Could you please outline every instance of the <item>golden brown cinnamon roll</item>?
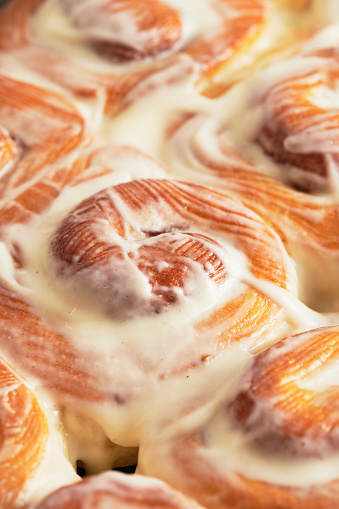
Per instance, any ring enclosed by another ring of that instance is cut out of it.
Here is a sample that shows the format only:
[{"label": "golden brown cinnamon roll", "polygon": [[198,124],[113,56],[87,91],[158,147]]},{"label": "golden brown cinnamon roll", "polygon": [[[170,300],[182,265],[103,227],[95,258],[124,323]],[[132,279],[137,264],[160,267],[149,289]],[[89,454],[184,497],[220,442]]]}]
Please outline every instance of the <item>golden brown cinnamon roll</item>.
[{"label": "golden brown cinnamon roll", "polygon": [[[294,268],[279,239],[261,219],[237,201],[204,187],[174,181],[149,179],[124,183],[102,190],[86,199],[67,214],[59,212],[57,222],[51,211],[12,230],[5,228],[9,253],[13,259],[12,273],[0,289],[1,347],[12,354],[19,365],[41,379],[63,405],[70,405],[94,419],[113,442],[126,446],[135,446],[154,420],[167,418],[167,408],[156,417],[153,408],[162,407],[167,399],[160,395],[167,391],[169,398],[176,397],[178,385],[183,387],[175,412],[179,414],[219,383],[218,368],[214,373],[212,366],[235,344],[241,351],[258,350],[279,339],[289,325],[289,319],[280,303],[286,293],[294,298],[296,287]],[[211,369],[210,384],[188,391],[183,388],[201,372]],[[140,411],[148,416],[140,426]],[[98,330],[98,340],[93,343],[93,330]]]},{"label": "golden brown cinnamon roll", "polygon": [[[169,305],[184,301],[193,296],[201,277],[211,281],[216,288],[221,287],[232,275],[227,266],[227,247],[221,244],[229,241],[247,257],[250,270],[255,277],[262,278],[284,287],[292,288],[293,280],[286,260],[282,266],[278,263],[274,267],[266,265],[268,253],[273,248],[270,257],[284,257],[276,241],[262,225],[238,204],[224,196],[194,185],[164,181],[149,181],[135,181],[105,190],[85,200],[64,219],[52,237],[50,243],[51,264],[57,277],[66,284],[70,281],[79,299],[96,296],[105,313],[119,319],[131,318],[136,315],[159,313]],[[260,229],[260,249],[242,230],[252,226]],[[207,229],[217,232],[215,239],[207,235]],[[142,288],[144,284],[148,287],[145,293]]]},{"label": "golden brown cinnamon roll", "polygon": [[181,433],[179,423],[175,436],[172,429],[166,444],[166,434],[149,450],[141,448],[139,466],[142,472],[162,478],[188,495],[192,495],[204,506],[217,509],[235,508],[252,509],[262,507],[285,509],[305,507],[320,508],[334,508],[338,500],[339,481],[338,476],[338,378],[337,374],[339,331],[337,326],[317,329],[284,339],[252,360],[223,401],[216,404],[214,414],[201,424],[195,424],[193,419],[186,422]]},{"label": "golden brown cinnamon roll", "polygon": [[[67,458],[67,453],[60,421],[56,416],[55,405],[38,385],[32,387],[0,356],[0,453],[1,457],[0,470],[0,505],[2,509],[18,509],[30,507],[48,493],[62,486],[80,480]],[[9,307],[13,304],[7,294]],[[10,313],[6,320],[11,321]],[[55,466],[59,467],[59,471],[55,471]],[[55,413],[52,417],[51,407]]]},{"label": "golden brown cinnamon roll", "polygon": [[279,162],[287,165],[287,178],[299,188],[305,191],[313,191],[317,192],[331,189],[331,180],[338,181],[338,156],[337,152],[338,138],[337,128],[338,122],[337,106],[333,102],[337,76],[337,49],[321,50],[316,55],[319,59],[319,68],[281,81],[271,87],[263,99],[263,124],[258,136],[258,141],[265,151],[272,156]]},{"label": "golden brown cinnamon roll", "polygon": [[[148,0],[143,2],[106,0],[81,2],[74,0],[43,1],[31,0],[27,3],[22,0],[14,0],[10,9],[0,10],[0,25],[5,24],[12,28],[0,44],[6,51],[17,50],[13,53],[28,66],[77,93],[85,95],[96,95],[100,90],[106,92],[122,75],[148,70],[148,75],[154,64],[170,68],[174,64],[185,63],[185,68],[180,71],[185,75],[188,69],[195,80],[199,80],[200,88],[208,87],[210,78],[224,68],[236,55],[241,54],[258,40],[266,27],[268,11],[266,0],[247,1],[221,0],[213,2],[205,0],[196,8],[190,4],[180,6],[160,0]],[[72,58],[64,44],[69,38],[81,53],[84,46],[95,49],[99,57],[110,58],[114,60],[132,62],[143,60],[140,65],[116,66],[109,70],[106,65],[98,68],[97,56],[89,55],[93,65],[88,65],[85,58]],[[52,31],[57,40],[44,39],[43,27],[50,24],[53,17],[58,28]],[[62,24],[68,27],[63,35]]]},{"label": "golden brown cinnamon roll", "polygon": [[297,263],[300,298],[310,306],[321,311],[338,310],[337,289],[339,274],[337,270],[339,248],[338,225],[338,205],[335,197],[310,195],[296,190],[285,183],[279,168],[271,165],[268,172],[261,159],[258,163],[251,153],[246,157],[235,142],[231,140],[230,132],[214,119],[193,113],[183,113],[174,120],[169,128],[168,156],[170,165],[183,176],[224,191],[236,197],[261,216],[273,227],[283,241],[289,253]]},{"label": "golden brown cinnamon roll", "polygon": [[[206,14],[215,19],[212,25],[212,33],[197,32],[187,36],[184,32],[189,30],[185,25],[194,24],[196,13],[183,5],[178,8],[159,0],[151,0],[140,2],[128,0],[117,2],[113,0],[103,0],[99,3],[89,0],[84,3],[77,0],[62,0],[63,5],[74,24],[82,30],[88,39],[94,41],[97,48],[107,54],[124,59],[139,59],[169,50],[175,51],[178,47],[192,58],[201,72],[210,72],[223,65],[235,53],[254,40],[262,31],[266,21],[266,3],[262,0],[249,1],[220,0],[213,3],[206,2]],[[129,33],[133,26],[133,34]],[[196,9],[203,9],[202,5]]]},{"label": "golden brown cinnamon roll", "polygon": [[152,479],[137,475],[127,475],[109,472],[100,475],[86,478],[86,479],[69,487],[62,488],[53,493],[35,507],[35,509],[78,509],[86,507],[95,509],[104,505],[118,509],[124,509],[135,507],[146,509],[155,507],[159,509],[199,509],[200,505],[171,488],[157,479]]},{"label": "golden brown cinnamon roll", "polygon": [[[97,101],[98,105],[104,112],[116,113],[141,96],[157,88],[164,87],[177,81],[187,80],[193,69],[192,63],[181,54],[173,58],[147,61],[143,66],[106,65],[101,61],[101,57],[93,57],[90,51],[86,58],[77,59],[73,46],[60,48],[57,42],[53,46],[53,41],[45,41],[43,34],[39,34],[39,27],[53,23],[56,16],[56,26],[60,25],[58,6],[62,10],[61,2],[56,1],[57,15],[49,12],[48,2],[43,0],[26,2],[22,0],[13,0],[8,10],[6,6],[0,10],[0,26],[6,25],[10,30],[2,42],[0,35],[0,48],[3,52],[0,56],[6,60],[7,56],[17,61],[31,72],[33,70],[52,82],[57,84],[85,100],[90,99]],[[89,4],[83,4],[80,10],[84,10],[84,16],[90,18],[93,26],[93,11],[100,14],[100,6]],[[118,8],[118,17],[125,18],[125,5],[123,9]],[[110,16],[99,17],[99,25],[104,20],[110,20]],[[156,46],[159,41],[159,37],[155,36],[153,45]],[[74,45],[79,44],[79,37],[75,36]],[[105,42],[97,42],[96,46],[105,45]],[[70,22],[65,14],[64,23]],[[64,39],[61,34],[60,39],[64,44]],[[162,16],[158,22],[162,25]],[[129,33],[125,36],[130,40]],[[125,27],[128,32],[128,22]],[[47,11],[46,16],[43,9]]]},{"label": "golden brown cinnamon roll", "polygon": [[182,28],[179,13],[169,5],[159,0],[144,0],[137,2],[130,0],[117,1],[113,0],[102,0],[98,2],[73,0],[60,0],[69,17],[76,27],[83,33],[87,40],[91,41],[100,53],[122,60],[138,59],[152,56],[170,49],[180,40]]}]

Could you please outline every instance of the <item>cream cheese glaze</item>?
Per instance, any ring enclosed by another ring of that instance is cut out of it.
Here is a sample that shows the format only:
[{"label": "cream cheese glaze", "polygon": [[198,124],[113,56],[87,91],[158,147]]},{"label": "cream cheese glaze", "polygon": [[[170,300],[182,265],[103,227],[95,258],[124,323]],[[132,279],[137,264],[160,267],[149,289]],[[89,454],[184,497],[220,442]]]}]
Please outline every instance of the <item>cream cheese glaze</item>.
[{"label": "cream cheese glaze", "polygon": [[[242,488],[244,483],[254,486],[259,493],[263,485],[269,483],[273,491],[267,488],[261,499],[274,507],[303,504],[311,492],[318,505],[332,507],[336,504],[338,459],[336,426],[331,426],[334,408],[334,420],[337,419],[337,397],[326,403],[325,398],[337,391],[338,376],[329,376],[329,372],[333,374],[333,364],[338,360],[336,354],[338,331],[337,326],[313,330],[288,338],[270,348],[238,370],[238,375],[227,385],[223,386],[224,392],[220,405],[203,420],[192,419],[193,415],[169,428],[157,439],[142,445],[139,455],[139,472],[153,473],[191,494],[195,488],[196,498],[203,504],[210,505],[213,497],[217,508],[227,506],[227,500],[232,500],[232,494],[240,489],[242,496],[234,502],[234,507],[241,507],[241,503],[249,504],[248,500],[257,499]],[[327,412],[328,426],[323,426],[325,418],[313,421],[313,426],[322,423],[322,436],[313,435],[312,426],[304,425],[303,418],[314,410],[318,416]],[[299,413],[299,417],[285,426],[290,413]],[[167,459],[162,463],[155,468],[157,456]],[[203,477],[196,473],[211,469],[209,474]],[[314,337],[322,337],[325,343],[314,341]],[[204,484],[203,488],[196,485],[197,478]],[[244,407],[245,398],[249,398],[250,404]],[[303,428],[303,434],[298,434],[298,429]],[[279,370],[279,380],[274,377]],[[324,343],[332,346],[327,350]],[[293,358],[288,354],[293,350]],[[299,404],[293,404],[299,398]]]},{"label": "cream cheese glaze", "polygon": [[[15,146],[15,154],[1,169],[2,181],[0,220],[0,353],[26,379],[48,417],[50,439],[46,455],[20,506],[35,504],[60,486],[77,482],[77,461],[91,474],[137,462],[137,449],[141,446],[138,470],[147,476],[155,475],[186,492],[172,450],[183,438],[203,429],[210,446],[198,445],[197,462],[212,463],[217,472],[234,471],[255,482],[283,486],[289,491],[307,490],[316,483],[338,483],[338,451],[326,458],[276,455],[262,457],[256,448],[249,447],[252,437],[235,427],[223,410],[242,383],[242,378],[260,353],[289,335],[339,324],[338,269],[338,186],[337,145],[324,134],[338,107],[336,53],[325,54],[337,46],[339,15],[336,2],[303,2],[293,7],[292,2],[230,0],[168,1],[160,3],[178,16],[180,27],[173,44],[143,52],[155,35],[141,31],[130,12],[120,11],[115,18],[101,15],[108,2],[51,0],[30,3],[34,6],[24,41],[0,51],[0,85],[15,79],[18,95],[32,93],[40,101],[38,89],[49,90],[45,98],[53,114],[41,107],[18,107],[5,89],[0,104],[0,128]],[[300,191],[295,184],[303,181],[298,166],[280,162],[260,144],[260,130],[271,123],[276,111],[287,106],[287,98],[271,92],[307,76],[306,87],[331,70],[333,80],[312,89],[308,96],[313,106],[324,112],[322,119],[285,138],[285,149],[294,153],[324,152],[329,185],[320,188],[318,176],[310,175],[317,192]],[[299,380],[299,390],[324,391],[338,386],[337,357],[325,368]],[[137,58],[121,62],[94,45],[101,39],[125,47],[132,39]],[[228,49],[206,45],[211,54],[201,54],[205,42],[223,26],[229,39]],[[244,494],[229,502],[202,500],[207,507],[238,508]],[[39,166],[41,149],[52,141],[61,149]],[[225,20],[245,26],[239,31],[240,45]],[[224,62],[219,69],[204,63],[218,58],[219,48]],[[38,197],[49,189],[49,199],[38,208]],[[61,475],[57,479],[47,471],[52,463]],[[31,157],[39,168],[34,172],[24,157]],[[90,216],[92,208],[101,214],[97,220]],[[187,458],[194,458],[197,451],[188,449]],[[265,504],[257,507],[296,507]]]},{"label": "cream cheese glaze", "polygon": [[[95,413],[110,439],[124,445],[135,446],[138,442],[138,434],[146,432],[127,424],[133,414],[137,424],[139,411],[156,404],[159,397],[155,388],[161,379],[161,393],[167,389],[171,398],[187,375],[187,366],[190,373],[196,365],[199,373],[199,361],[207,352],[211,359],[222,354],[223,348],[207,339],[205,330],[197,333],[195,329],[217,311],[233,300],[237,301],[247,291],[247,285],[253,286],[258,285],[261,292],[268,294],[274,305],[283,289],[272,283],[267,292],[247,267],[250,262],[240,248],[229,244],[233,234],[211,229],[214,238],[221,246],[206,243],[208,251],[212,248],[227,271],[227,279],[218,288],[206,275],[206,263],[202,270],[193,268],[193,275],[197,269],[195,282],[191,277],[188,281],[193,287],[183,299],[170,306],[169,310],[148,316],[126,316],[123,308],[120,318],[117,309],[111,317],[101,306],[96,310],[93,300],[102,299],[101,290],[83,302],[83,296],[77,297],[79,289],[75,294],[57,279],[49,266],[48,250],[51,234],[70,206],[61,194],[55,203],[56,215],[51,208],[46,218],[42,216],[31,224],[8,228],[7,238],[21,253],[23,269],[15,272],[16,283],[12,287],[20,285],[21,291],[47,323],[51,324],[80,351],[91,351],[96,359],[94,366],[100,361],[101,373],[109,374],[109,390],[106,397],[112,400],[94,407],[89,414]],[[253,348],[262,348],[265,343],[275,341],[294,325],[280,311],[261,328],[243,332],[242,349]],[[139,292],[149,299],[148,279],[139,276],[131,281],[133,292]],[[285,259],[287,275],[286,290],[292,296],[295,291],[295,277],[293,266]],[[72,198],[79,199],[81,188],[93,194],[93,182],[80,185],[79,193],[72,192]],[[278,249],[272,260],[282,255],[283,261],[286,257],[277,237],[271,237]],[[177,400],[176,411],[180,413],[180,405],[187,406],[187,395],[183,393],[181,403]],[[222,338],[223,330],[215,324],[216,329],[213,335]],[[242,213],[241,207],[231,202],[228,206],[234,206],[237,214]],[[246,222],[257,221],[255,216],[243,219],[245,229]],[[204,397],[200,386],[193,398]],[[132,249],[123,241],[122,248],[128,252]],[[93,349],[93,328],[98,337]],[[107,237],[116,242],[113,230]],[[215,383],[219,383],[216,369],[216,374],[211,373],[211,378],[216,377]],[[130,211],[121,214],[128,221]],[[155,218],[157,228],[164,228]],[[169,233],[161,236],[165,243]],[[150,237],[151,247],[154,240],[160,237]],[[199,226],[192,230],[199,235]],[[110,395],[109,391],[115,391],[118,386],[118,392]],[[232,339],[225,338],[225,346]],[[211,326],[206,334],[212,335]],[[285,274],[276,276],[283,279]],[[28,245],[24,239],[30,239]],[[42,257],[36,253],[45,253]],[[70,196],[68,189],[65,194]],[[268,248],[267,255],[271,256]]]}]

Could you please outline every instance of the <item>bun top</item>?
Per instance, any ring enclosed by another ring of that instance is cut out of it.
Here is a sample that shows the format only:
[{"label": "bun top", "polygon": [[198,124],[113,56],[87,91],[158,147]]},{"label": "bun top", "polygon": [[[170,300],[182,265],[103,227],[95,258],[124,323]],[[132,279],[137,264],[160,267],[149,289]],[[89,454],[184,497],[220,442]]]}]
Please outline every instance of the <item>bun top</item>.
[{"label": "bun top", "polygon": [[[79,473],[93,474],[136,464],[151,484],[151,475],[161,477],[206,507],[230,507],[240,507],[241,497],[230,489],[233,469],[220,473],[228,496],[217,494],[213,503],[187,484],[172,456],[178,444],[184,444],[186,472],[200,460],[195,445],[213,458],[209,470],[234,460],[240,478],[260,483],[275,491],[276,473],[264,478],[271,467],[248,469],[247,456],[229,449],[232,460],[223,461],[226,448],[213,433],[225,416],[246,436],[251,425],[260,444],[281,454],[286,445],[290,464],[312,454],[316,434],[332,461],[315,492],[319,494],[325,482],[337,483],[336,390],[330,390],[330,413],[311,411],[300,426],[304,397],[295,391],[284,393],[276,418],[275,398],[290,372],[298,347],[291,347],[282,361],[276,353],[289,337],[324,338],[324,351],[313,346],[314,362],[322,363],[339,322],[338,151],[338,61],[337,38],[339,11],[336,2],[315,0],[187,0],[145,1],[11,0],[0,8],[0,354],[5,366],[19,378],[28,404],[33,399],[44,428],[36,436],[38,454],[25,470],[11,501],[13,507],[34,507],[46,495],[79,479]],[[288,503],[309,499],[315,478],[295,479]],[[106,474],[61,493],[95,492]],[[260,369],[271,355],[281,367],[268,377]],[[50,461],[61,474],[53,479],[46,466]],[[4,398],[0,418],[10,426]],[[18,402],[13,411],[21,425],[24,421]],[[313,382],[323,388],[326,370]],[[291,476],[282,477],[282,484],[290,489]],[[2,445],[0,432],[0,452],[12,447],[8,441]],[[296,410],[290,416],[284,413],[289,404]],[[217,458],[210,452],[210,436]],[[0,496],[0,507],[10,503]],[[262,397],[259,409],[252,402]],[[298,435],[290,439],[289,427]]]}]

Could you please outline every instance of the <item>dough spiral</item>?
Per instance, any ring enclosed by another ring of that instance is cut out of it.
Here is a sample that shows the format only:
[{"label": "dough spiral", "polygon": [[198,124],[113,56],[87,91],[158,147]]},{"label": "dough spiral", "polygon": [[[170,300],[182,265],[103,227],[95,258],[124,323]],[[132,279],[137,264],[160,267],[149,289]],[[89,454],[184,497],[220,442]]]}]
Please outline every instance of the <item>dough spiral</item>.
[{"label": "dough spiral", "polygon": [[[266,279],[282,287],[292,288],[292,271],[286,262],[277,262],[280,257],[282,261],[284,256],[275,239],[258,219],[252,216],[235,202],[206,189],[168,181],[135,181],[109,190],[105,190],[81,203],[62,223],[52,238],[50,250],[56,265],[57,277],[79,278],[80,293],[86,288],[103,293],[107,290],[107,303],[113,316],[124,318],[124,308],[132,315],[140,307],[141,314],[160,311],[162,307],[178,300],[181,292],[187,297],[192,296],[201,275],[210,279],[216,286],[222,285],[229,276],[225,252],[219,255],[222,246],[204,233],[207,224],[209,229],[220,231],[232,240],[236,248],[243,250],[249,260],[249,268],[255,277]],[[149,281],[151,297],[148,305],[142,298],[142,291],[130,281],[131,274],[137,280],[143,275]],[[261,242],[254,242],[247,230],[252,228],[260,231]],[[268,259],[275,260],[274,269],[266,263]],[[194,223],[198,227],[198,234],[191,230]],[[85,277],[85,283],[80,282],[81,277]],[[130,247],[125,245],[124,241],[130,242]],[[123,288],[127,293],[120,295]]]},{"label": "dough spiral", "polygon": [[[206,507],[225,508],[244,508],[269,507],[282,509],[302,507],[323,508],[335,507],[338,495],[338,379],[335,373],[338,360],[338,326],[312,330],[283,340],[260,354],[250,362],[223,402],[219,403],[214,414],[201,426],[188,425],[190,429],[159,441],[156,446],[141,448],[139,465],[142,472],[160,477],[195,498]],[[165,460],[157,472],[153,467],[157,453]],[[319,384],[319,380],[324,380],[324,385]]]},{"label": "dough spiral", "polygon": [[223,191],[239,199],[266,220],[275,230],[283,241],[289,254],[297,263],[300,298],[313,308],[323,311],[334,311],[338,309],[336,291],[339,274],[337,270],[338,252],[338,202],[330,193],[315,195],[297,190],[289,185],[284,178],[285,168],[268,167],[270,171],[260,171],[261,167],[252,156],[246,157],[236,143],[231,139],[230,132],[214,119],[195,112],[182,112],[169,124],[168,137],[166,141],[169,158],[173,167],[187,178],[195,180]]},{"label": "dough spiral", "polygon": [[[336,180],[338,171],[337,136],[338,113],[335,108],[321,105],[322,95],[330,94],[335,87],[337,76],[337,50],[331,47],[325,50],[319,51],[312,58],[318,57],[318,64],[315,70],[282,81],[271,88],[263,99],[263,125],[258,136],[258,141],[265,151],[278,161],[293,166],[290,170],[287,165],[287,177],[297,188],[307,191],[316,192],[331,189],[331,178]],[[311,59],[312,55],[307,58]]]},{"label": "dough spiral", "polygon": [[[76,0],[56,0],[52,6],[58,17],[64,16],[65,25],[70,23],[75,45],[81,43],[96,51],[101,57],[126,62],[142,62],[142,66],[121,68],[116,72],[94,72],[86,63],[69,60],[66,55],[46,46],[40,42],[36,29],[35,19],[44,8],[44,0],[13,0],[10,5],[4,7],[0,13],[0,23],[11,27],[0,40],[0,47],[13,50],[15,55],[25,60],[33,69],[79,94],[87,96],[102,93],[108,98],[108,109],[131,89],[134,96],[139,89],[145,88],[150,77],[157,81],[157,68],[163,75],[179,81],[193,74],[198,87],[208,89],[211,85],[210,80],[239,54],[256,43],[266,29],[268,8],[266,0],[247,1],[219,0],[201,6],[203,12],[200,18],[193,6],[178,5],[158,0],[149,0],[145,2],[102,0],[98,3],[91,0],[80,2]],[[62,7],[64,14],[59,13]]]},{"label": "dough spiral", "polygon": [[[338,504],[338,351],[339,269],[337,142],[337,56],[339,12],[336,0],[82,0],[7,0],[0,11],[0,509],[34,509],[114,506],[233,509],[335,509]],[[137,473],[128,475],[107,470],[126,469]]]}]

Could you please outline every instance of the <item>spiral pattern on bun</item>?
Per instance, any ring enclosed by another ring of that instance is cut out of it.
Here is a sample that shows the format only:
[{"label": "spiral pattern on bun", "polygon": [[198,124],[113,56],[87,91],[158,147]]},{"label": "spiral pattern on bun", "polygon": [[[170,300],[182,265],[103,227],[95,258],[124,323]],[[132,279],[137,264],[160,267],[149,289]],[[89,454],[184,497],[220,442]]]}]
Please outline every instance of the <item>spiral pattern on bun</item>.
[{"label": "spiral pattern on bun", "polygon": [[[339,443],[337,435],[339,423],[338,404],[338,389],[334,372],[339,356],[338,326],[307,332],[288,340],[281,341],[278,345],[267,350],[256,358],[249,372],[241,383],[241,387],[230,407],[235,420],[245,432],[252,434],[256,445],[271,452],[309,457],[311,456],[326,457],[338,450]],[[315,379],[324,374],[325,387],[312,384],[312,375]],[[327,368],[329,381],[326,380]]]},{"label": "spiral pattern on bun", "polygon": [[[11,28],[0,39],[0,48],[15,50],[17,56],[33,69],[79,94],[87,96],[97,96],[99,91],[108,96],[109,104],[111,95],[116,96],[117,88],[122,92],[127,81],[131,89],[150,76],[157,72],[157,67],[165,69],[164,78],[181,64],[175,72],[177,81],[182,77],[187,78],[187,69],[193,75],[202,89],[211,85],[208,80],[225,68],[234,57],[252,46],[261,36],[267,24],[267,0],[218,0],[214,2],[203,1],[197,9],[189,5],[176,6],[161,0],[124,1],[104,0],[96,1],[60,0],[60,5],[54,4],[58,18],[62,9],[66,24],[72,25],[66,37],[73,31],[74,43],[79,45],[79,39],[102,58],[118,62],[117,72],[95,71],[83,61],[80,65],[54,49],[48,48],[40,36],[35,19],[41,16],[43,24],[45,10],[49,8],[48,0],[15,0],[0,12],[0,23]],[[141,61],[141,66],[125,68],[120,63]]]},{"label": "spiral pattern on bun", "polygon": [[[60,401],[72,401],[83,414],[97,415],[109,437],[121,445],[136,446],[143,429],[136,426],[141,405],[162,405],[158,397],[163,389],[176,395],[179,384],[189,383],[190,373],[207,369],[233,345],[239,344],[242,351],[259,350],[281,338],[284,327],[289,327],[288,317],[280,304],[281,292],[287,292],[293,299],[296,292],[295,270],[279,238],[262,220],[239,202],[205,187],[176,181],[147,179],[130,181],[105,189],[84,200],[63,218],[49,237],[39,237],[47,244],[37,247],[42,254],[43,265],[32,265],[30,247],[21,241],[30,234],[30,224],[23,224],[19,236],[13,236],[12,248],[18,268],[14,268],[14,280],[20,280],[20,287],[11,280],[1,286],[0,322],[3,333],[1,346],[17,359],[19,365],[44,381]],[[196,394],[183,392],[177,412],[199,398]],[[88,336],[93,327],[101,327],[100,339],[95,343]],[[35,219],[35,231],[39,231],[49,216],[42,214]],[[44,296],[44,289],[45,284],[51,298],[42,302],[35,295],[35,287]],[[101,404],[110,411],[103,417],[100,413]],[[35,302],[34,306],[27,298],[27,292]],[[10,326],[14,318],[17,327]],[[119,368],[112,369],[118,360]]]},{"label": "spiral pattern on bun", "polygon": [[338,74],[337,65],[337,49],[327,49],[317,52],[313,57],[319,57],[318,69],[283,80],[272,86],[264,98],[262,105],[264,111],[262,128],[258,136],[258,141],[265,151],[272,156],[279,162],[287,165],[287,178],[298,188],[304,191],[318,192],[331,189],[331,179],[338,179],[338,154],[337,148],[339,136],[338,127],[338,113],[335,105],[331,106],[331,98]]},{"label": "spiral pattern on bun", "polygon": [[[227,396],[211,418],[204,424],[188,431],[169,438],[167,444],[159,443],[153,448],[141,450],[139,466],[142,472],[155,475],[167,481],[209,508],[251,508],[268,507],[283,509],[302,507],[322,508],[335,506],[339,490],[338,467],[338,378],[336,371],[338,360],[339,329],[335,326],[312,330],[283,340],[260,354],[251,361],[230,392],[232,396]],[[161,467],[156,471],[155,457],[161,458]]]},{"label": "spiral pattern on bun", "polygon": [[[94,44],[100,53],[107,54],[119,59],[138,59],[156,55],[167,50],[176,51],[178,46],[180,51],[190,56],[196,64],[200,73],[210,72],[219,66],[223,67],[232,55],[257,38],[266,23],[266,3],[262,0],[248,1],[220,0],[208,7],[214,15],[213,33],[207,35],[203,32],[185,37],[186,27],[186,20],[184,16],[193,18],[193,14],[183,5],[181,9],[177,9],[166,3],[158,0],[138,2],[127,0],[117,2],[110,0],[102,0],[98,3],[88,0],[85,4],[76,0],[63,0],[63,4],[73,23],[81,29],[89,40],[95,40]],[[131,38],[131,27],[135,27],[135,32]]]},{"label": "spiral pattern on bun", "polygon": [[[333,0],[11,0],[0,2],[0,509],[22,509],[128,507],[178,509],[336,509],[339,499],[339,410],[338,406],[339,270],[338,88],[337,83],[339,3]],[[113,468],[136,472],[129,476],[116,473]]]},{"label": "spiral pattern on bun", "polygon": [[68,15],[72,21],[94,45],[100,53],[122,60],[139,59],[155,55],[172,48],[181,37],[181,21],[177,11],[159,0],[144,1],[124,0],[118,2],[110,0],[103,0],[96,2],[89,0],[85,2],[77,0],[61,0]]},{"label": "spiral pattern on bun", "polygon": [[[114,318],[127,319],[140,314],[158,313],[167,306],[194,296],[200,284],[203,289],[201,278],[206,278],[215,288],[227,286],[227,280],[234,277],[228,256],[227,242],[245,254],[250,272],[254,277],[270,281],[283,288],[293,289],[293,273],[277,240],[261,221],[235,201],[203,187],[174,182],[145,180],[127,183],[103,191],[85,200],[67,216],[51,239],[50,248],[53,269],[58,279],[66,282],[73,280],[74,289],[80,297],[89,291],[91,301],[96,295],[105,312]],[[216,313],[224,322],[240,304],[240,295],[232,305],[228,304]],[[267,301],[264,307],[266,313],[271,306],[264,297],[257,294],[258,303]],[[243,296],[246,303],[248,294],[253,298],[253,289],[248,289]],[[252,239],[251,228],[257,231],[259,241]],[[216,239],[207,236],[207,230],[215,231]],[[268,260],[274,260],[274,268]]]},{"label": "spiral pattern on bun", "polygon": [[84,136],[84,120],[75,107],[62,96],[46,89],[0,74],[0,92],[1,96],[0,111],[0,127],[6,130],[6,143],[2,158],[10,164],[2,176],[0,187],[0,191],[3,196],[9,189],[14,189],[31,180],[36,179],[39,172],[46,171],[46,167],[75,148],[82,140]]},{"label": "spiral pattern on bun", "polygon": [[284,177],[284,169],[277,168],[273,175],[266,171],[260,172],[260,165],[245,155],[232,139],[229,132],[218,122],[210,117],[192,112],[183,112],[172,120],[168,132],[168,152],[172,167],[187,177],[221,190],[236,197],[266,220],[279,235],[291,256],[296,260],[299,273],[299,294],[310,306],[323,310],[336,310],[338,306],[336,296],[339,274],[337,270],[339,250],[338,223],[338,203],[327,195],[321,196],[301,192],[286,184]]}]

